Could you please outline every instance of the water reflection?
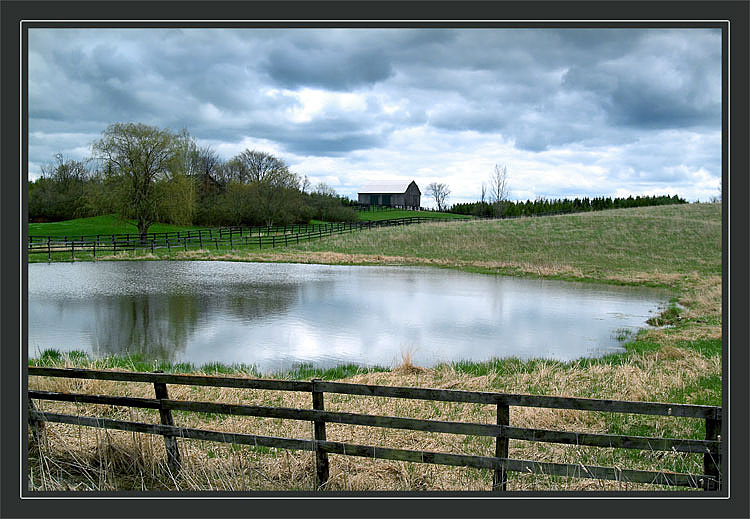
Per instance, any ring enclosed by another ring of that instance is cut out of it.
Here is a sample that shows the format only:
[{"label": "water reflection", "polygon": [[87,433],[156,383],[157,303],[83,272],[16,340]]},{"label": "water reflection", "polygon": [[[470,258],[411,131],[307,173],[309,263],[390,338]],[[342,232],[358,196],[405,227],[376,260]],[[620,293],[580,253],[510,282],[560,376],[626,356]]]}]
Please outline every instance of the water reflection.
[{"label": "water reflection", "polygon": [[394,365],[405,351],[411,351],[414,362],[424,365],[459,359],[484,360],[494,357],[544,357],[564,360],[597,355],[621,349],[614,336],[617,329],[643,327],[646,320],[668,297],[660,291],[559,282],[495,277],[424,268],[339,266],[213,262],[110,262],[97,264],[33,264],[29,266],[29,345],[31,354],[50,347],[64,350],[80,349],[96,355],[139,353],[147,358],[199,364],[214,362],[254,364],[263,371],[286,369],[303,362],[325,367],[351,362],[363,365]]}]

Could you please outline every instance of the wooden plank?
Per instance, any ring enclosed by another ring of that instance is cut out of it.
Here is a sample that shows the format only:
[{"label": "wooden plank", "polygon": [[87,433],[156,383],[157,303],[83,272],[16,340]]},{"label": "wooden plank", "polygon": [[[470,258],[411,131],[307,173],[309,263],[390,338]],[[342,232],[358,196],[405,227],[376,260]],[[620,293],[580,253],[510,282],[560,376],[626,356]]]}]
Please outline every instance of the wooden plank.
[{"label": "wooden plank", "polygon": [[36,390],[29,390],[28,393],[29,398],[45,400],[72,402],[122,406],[140,408],[160,409],[160,401],[156,399],[152,399],[132,397],[127,397],[73,393],[64,393]]},{"label": "wooden plank", "polygon": [[[663,415],[670,416],[721,419],[721,407],[647,402],[634,402],[610,400],[513,394],[389,386],[381,386],[332,382],[318,382],[322,392],[443,401],[507,405],[624,413]],[[295,391],[313,391],[311,382],[206,376],[107,371],[76,368],[59,368],[29,367],[28,375],[145,382],[159,382],[175,384]]]},{"label": "wooden plank", "polygon": [[78,368],[55,368],[28,366],[28,375],[101,380],[106,380],[153,383],[157,382],[182,385],[190,385],[220,387],[227,387],[251,389],[261,389],[287,391],[301,391],[310,392],[312,388],[312,383],[304,381],[293,381],[243,378],[237,377],[218,377],[214,376],[135,372],[128,372],[101,370],[93,370]]},{"label": "wooden plank", "polygon": [[491,424],[479,424],[460,422],[454,422],[383,416],[368,415],[351,413],[291,408],[286,408],[190,401],[164,400],[163,407],[176,410],[251,416],[271,418],[278,418],[311,421],[320,421],[334,423],[414,430],[429,432],[438,432],[458,434],[467,434],[483,436],[496,436],[502,432],[498,426]]},{"label": "wooden plank", "polygon": [[721,442],[713,441],[673,438],[665,438],[573,432],[513,427],[506,427],[506,435],[511,439],[589,446],[631,449],[654,451],[674,451],[690,453],[705,453],[710,450],[718,448]]},{"label": "wooden plank", "polygon": [[493,469],[503,469],[510,471],[582,478],[601,479],[639,483],[648,483],[699,488],[701,484],[699,480],[705,476],[680,473],[634,470],[622,470],[617,468],[541,462],[529,460],[501,459],[500,458],[397,449],[329,442],[322,442],[321,447],[331,453],[358,456],[379,459],[386,459],[435,464]]},{"label": "wooden plank", "polygon": [[262,436],[172,426],[134,422],[94,417],[78,416],[34,411],[30,414],[36,419],[51,422],[144,433],[148,434],[171,435],[182,438],[228,443],[311,451],[315,449],[315,441]]},{"label": "wooden plank", "polygon": [[321,382],[320,387],[325,392],[360,395],[471,403],[500,404],[515,406],[584,410],[589,411],[615,412],[701,418],[720,416],[720,408],[712,406],[647,402],[624,401],[578,398],[466,391],[390,386],[383,386],[329,382]]},{"label": "wooden plank", "polygon": [[693,487],[698,488],[703,485],[700,480],[708,476],[679,473],[633,470],[621,470],[616,468],[553,463],[456,454],[451,454],[386,448],[327,441],[322,442],[221,432],[144,423],[31,411],[30,416],[34,419],[53,422],[163,435],[170,434],[183,438],[301,450],[313,451],[318,447],[330,453],[381,459],[386,459],[446,465],[493,469],[502,468],[511,471],[562,476]]},{"label": "wooden plank", "polygon": [[713,441],[672,438],[662,438],[571,432],[529,428],[505,427],[492,424],[484,424],[370,415],[352,413],[290,408],[255,406],[206,402],[166,400],[162,404],[167,408],[175,410],[300,420],[309,421],[321,420],[331,423],[403,429],[420,431],[495,437],[505,434],[510,439],[615,448],[703,453],[718,448],[721,442]]}]

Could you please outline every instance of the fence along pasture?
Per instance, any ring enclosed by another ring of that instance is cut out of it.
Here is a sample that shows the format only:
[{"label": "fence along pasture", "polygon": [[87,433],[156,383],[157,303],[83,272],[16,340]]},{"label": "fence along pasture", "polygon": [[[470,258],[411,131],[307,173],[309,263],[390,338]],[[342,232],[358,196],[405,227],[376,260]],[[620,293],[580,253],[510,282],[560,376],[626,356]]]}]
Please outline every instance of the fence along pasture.
[{"label": "fence along pasture", "polygon": [[[73,368],[28,367],[28,376],[37,376],[148,383],[154,384],[156,398],[144,398],[28,390],[29,422],[36,442],[42,433],[44,421],[161,435],[165,437],[169,470],[180,471],[180,457],[177,438],[310,451],[314,452],[317,488],[324,489],[329,476],[329,454],[490,469],[494,471],[492,490],[498,492],[507,490],[507,472],[517,472],[697,488],[716,491],[722,489],[721,452],[722,409],[713,406],[578,398],[326,382],[321,380],[303,381],[135,372],[122,372]],[[510,426],[510,408],[515,406],[653,415],[704,419],[706,435],[704,440],[584,433]],[[703,454],[703,474],[693,474],[514,459],[508,457],[509,439],[600,447]],[[495,457],[401,449],[327,441],[325,423],[332,423],[419,431],[494,437],[496,444]],[[327,411],[324,405],[324,393],[497,405],[497,424],[457,422]],[[313,423],[313,440],[214,431],[176,426],[171,415],[172,410],[309,421]],[[312,394],[312,409],[244,405],[169,399],[166,384],[306,392]],[[34,407],[33,400],[40,400],[110,405],[160,410],[161,424],[155,424],[46,412]]]},{"label": "fence along pasture", "polygon": [[208,248],[222,249],[251,248],[262,249],[317,239],[333,235],[375,228],[417,224],[426,222],[457,221],[452,219],[421,217],[405,217],[394,219],[348,223],[302,224],[267,227],[236,227],[155,233],[149,233],[141,237],[137,234],[132,234],[57,236],[29,236],[27,247],[27,254],[45,254],[51,262],[52,253],[69,253],[74,261],[76,252],[86,252],[94,256],[106,252],[113,253],[143,249],[153,252],[158,249],[186,249],[196,247],[203,249],[205,243]]}]

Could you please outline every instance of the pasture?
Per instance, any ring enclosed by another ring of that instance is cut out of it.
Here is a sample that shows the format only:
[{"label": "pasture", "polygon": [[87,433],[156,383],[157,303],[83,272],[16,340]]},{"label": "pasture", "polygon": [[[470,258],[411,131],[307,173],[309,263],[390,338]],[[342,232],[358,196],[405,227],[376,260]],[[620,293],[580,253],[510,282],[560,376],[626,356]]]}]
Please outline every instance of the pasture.
[{"label": "pasture", "polygon": [[[414,365],[407,352],[397,368],[335,370],[313,376],[354,383],[705,405],[722,406],[721,207],[716,204],[688,204],[513,220],[439,222],[337,235],[297,245],[266,250],[174,250],[162,255],[118,253],[106,259],[144,259],[149,258],[361,264],[427,265],[496,274],[667,287],[676,292],[672,306],[658,321],[671,326],[644,330],[633,337],[624,337],[626,353],[569,362],[509,359],[444,364],[429,369]],[[29,487],[38,490],[204,490],[311,490],[314,485],[314,456],[311,452],[185,441],[180,477],[170,478],[163,443],[159,437],[57,424],[47,426],[48,442],[31,449]],[[428,465],[401,461],[364,460],[332,456],[329,490],[485,490],[492,485],[493,470]],[[671,417],[527,409],[511,414],[510,425],[591,433],[703,439],[705,432],[695,420],[678,423]],[[702,457],[686,458],[667,453],[546,444],[510,439],[509,452],[513,458],[650,470],[701,472]],[[495,447],[492,438],[330,426],[328,440],[363,444],[491,456]],[[357,401],[344,394],[326,400],[327,410],[425,419],[495,423],[494,406],[468,405],[439,405],[418,401],[397,404],[374,396]],[[175,421],[185,426],[285,437],[309,437],[310,424],[269,419],[175,412]],[[652,490],[639,484],[513,472],[508,481],[509,490]],[[310,407],[309,398],[262,391],[249,397],[231,389],[201,388],[175,391],[173,398],[283,407]],[[38,379],[33,384],[37,390],[104,393],[112,389],[111,382]],[[74,355],[49,354],[31,364],[93,368],[114,366],[118,361]],[[169,371],[218,372],[253,378],[252,370],[228,366],[138,366]],[[129,396],[148,396],[148,390],[131,383],[124,388]],[[110,408],[110,418],[133,418],[133,410]],[[313,373],[277,373],[279,379],[305,379]],[[76,412],[81,404],[55,404]]]}]

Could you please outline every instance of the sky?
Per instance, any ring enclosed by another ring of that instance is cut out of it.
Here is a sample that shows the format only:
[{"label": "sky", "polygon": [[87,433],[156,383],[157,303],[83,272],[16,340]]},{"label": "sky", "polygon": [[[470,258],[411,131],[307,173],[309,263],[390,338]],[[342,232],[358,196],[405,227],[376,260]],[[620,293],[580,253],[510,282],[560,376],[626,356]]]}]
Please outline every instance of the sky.
[{"label": "sky", "polygon": [[446,183],[451,192],[447,203],[477,201],[496,164],[506,167],[511,199],[677,194],[691,201],[721,196],[721,31],[717,29],[66,29],[31,28],[28,41],[29,143],[29,178],[34,180],[57,153],[77,161],[91,157],[91,145],[112,122],[137,122],[174,130],[186,128],[201,146],[209,145],[225,160],[247,149],[266,151],[284,160],[296,174],[308,176],[313,185],[323,181],[341,194],[355,199],[358,188],[372,180],[415,180],[422,191],[422,206],[435,206],[424,194],[430,182]]}]

